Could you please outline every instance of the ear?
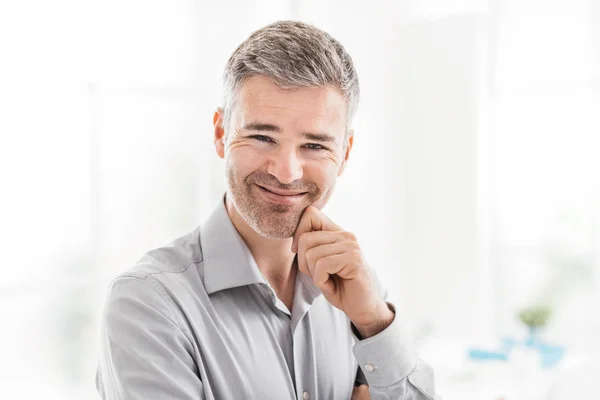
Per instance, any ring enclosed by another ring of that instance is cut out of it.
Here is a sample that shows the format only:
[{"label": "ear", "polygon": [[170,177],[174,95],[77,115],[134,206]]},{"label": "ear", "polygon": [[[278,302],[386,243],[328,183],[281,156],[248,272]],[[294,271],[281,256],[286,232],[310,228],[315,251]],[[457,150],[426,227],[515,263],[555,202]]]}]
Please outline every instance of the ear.
[{"label": "ear", "polygon": [[217,153],[220,158],[224,158],[225,148],[225,131],[223,125],[223,117],[224,117],[222,108],[219,107],[215,112],[213,117],[214,135],[214,142],[215,148]]},{"label": "ear", "polygon": [[345,149],[344,158],[338,172],[338,177],[341,176],[344,171],[349,158],[350,154],[353,144],[353,138],[354,132],[355,131],[351,130],[348,137],[347,141],[345,145]]}]

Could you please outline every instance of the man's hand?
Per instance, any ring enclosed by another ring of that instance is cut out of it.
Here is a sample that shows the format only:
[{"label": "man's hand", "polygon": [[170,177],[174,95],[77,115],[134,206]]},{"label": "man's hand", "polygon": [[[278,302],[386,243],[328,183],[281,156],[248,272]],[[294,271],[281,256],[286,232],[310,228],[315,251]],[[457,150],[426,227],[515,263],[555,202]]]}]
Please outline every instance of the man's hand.
[{"label": "man's hand", "polygon": [[363,384],[363,385],[358,386],[354,387],[352,394],[351,400],[369,400],[371,399],[370,394],[368,388],[368,386]]},{"label": "man's hand", "polygon": [[331,304],[345,313],[364,338],[372,336],[385,329],[394,320],[394,313],[390,311],[380,294],[375,281],[363,256],[355,236],[351,233],[344,231],[325,216],[320,210],[313,206],[309,206],[304,212],[294,235],[292,246],[292,251],[297,253],[299,270],[310,277],[326,298]]}]

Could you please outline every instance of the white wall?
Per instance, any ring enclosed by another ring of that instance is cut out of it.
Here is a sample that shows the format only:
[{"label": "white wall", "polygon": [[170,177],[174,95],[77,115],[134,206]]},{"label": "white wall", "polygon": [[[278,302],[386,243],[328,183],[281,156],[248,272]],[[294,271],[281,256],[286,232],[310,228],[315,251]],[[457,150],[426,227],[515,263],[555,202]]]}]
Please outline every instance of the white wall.
[{"label": "white wall", "polygon": [[[207,2],[190,0],[110,0],[99,2],[63,0],[0,3],[0,170],[2,184],[0,242],[4,256],[0,284],[0,317],[12,324],[0,333],[0,398],[96,398],[92,384],[97,355],[97,321],[109,279],[130,266],[144,252],[192,229],[206,217],[224,189],[223,167],[212,146],[212,114],[221,101],[220,75],[230,53],[254,30],[277,19],[299,19],[316,24],[340,40],[352,55],[361,78],[362,98],[355,124],[356,138],[351,161],[326,212],[348,230],[356,232],[369,261],[375,266],[413,334],[418,337],[431,333],[444,340],[474,345],[473,339],[489,337],[496,344],[501,333],[518,334],[523,326],[515,317],[522,295],[534,289],[541,263],[532,262],[547,219],[561,199],[568,205],[590,202],[586,194],[599,169],[600,135],[595,135],[595,150],[584,145],[600,128],[600,28],[600,6],[596,0],[544,1],[538,0],[412,0],[404,1],[276,0]],[[454,376],[474,377],[448,396],[462,400],[479,385],[506,384],[497,373],[491,380],[479,379],[486,369],[459,370],[465,357],[465,346],[429,348],[444,397]],[[598,320],[588,319],[590,303],[574,295],[561,311],[573,319],[556,319],[555,343],[579,342],[580,355],[598,334]],[[600,184],[596,183],[596,294],[600,288],[599,237]],[[503,51],[495,52],[498,39],[503,39]],[[502,96],[493,91],[501,80]],[[544,185],[528,185],[539,177]],[[523,243],[528,256],[520,259]],[[564,22],[570,29],[554,30]],[[509,235],[499,227],[512,226]],[[30,386],[32,373],[40,378]]]},{"label": "white wall", "polygon": [[485,125],[478,120],[486,113],[486,44],[480,41],[486,37],[487,17],[482,14],[466,14],[402,25],[398,29],[397,66],[395,78],[397,93],[403,98],[405,126],[404,139],[398,147],[406,146],[403,156],[406,170],[406,181],[400,183],[405,187],[405,220],[398,220],[399,227],[406,220],[406,261],[398,277],[402,297],[407,304],[418,303],[411,311],[417,321],[430,323],[438,329],[437,333],[447,337],[464,338],[490,332],[489,310],[484,307],[492,294],[483,290],[489,283],[485,274],[485,258],[481,258],[482,240],[479,221],[481,214],[489,212],[489,205],[480,203],[486,199],[479,197],[478,171],[488,169],[487,164],[481,165],[479,141],[486,138]]}]

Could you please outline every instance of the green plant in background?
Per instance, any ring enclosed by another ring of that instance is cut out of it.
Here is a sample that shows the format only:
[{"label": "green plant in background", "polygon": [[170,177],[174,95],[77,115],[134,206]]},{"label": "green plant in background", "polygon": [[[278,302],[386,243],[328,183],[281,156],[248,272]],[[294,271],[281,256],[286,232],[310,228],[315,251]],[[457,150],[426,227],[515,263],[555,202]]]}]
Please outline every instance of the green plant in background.
[{"label": "green plant in background", "polygon": [[552,309],[547,306],[534,306],[523,309],[519,313],[519,319],[531,330],[535,330],[544,327],[547,323],[552,313]]},{"label": "green plant in background", "polygon": [[548,306],[536,306],[538,305],[525,308],[520,311],[518,315],[519,319],[528,327],[529,335],[525,342],[529,346],[535,345],[538,341],[538,332],[547,325],[552,313],[552,308]]}]

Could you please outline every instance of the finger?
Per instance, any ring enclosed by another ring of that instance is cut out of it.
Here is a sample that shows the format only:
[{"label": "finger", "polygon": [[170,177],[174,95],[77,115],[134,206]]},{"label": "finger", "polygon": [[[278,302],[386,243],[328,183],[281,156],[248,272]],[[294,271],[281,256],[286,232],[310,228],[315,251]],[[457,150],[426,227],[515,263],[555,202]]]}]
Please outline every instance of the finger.
[{"label": "finger", "polygon": [[310,274],[310,272],[307,267],[307,263],[305,262],[301,263],[300,260],[300,258],[297,253],[294,258],[294,264],[299,270],[299,271],[308,276],[312,278],[312,277]]},{"label": "finger", "polygon": [[337,231],[317,231],[305,232],[298,236],[297,243],[298,252],[302,248],[307,250],[313,247],[329,243],[344,242],[356,242],[357,244],[356,236],[350,232],[339,230]]},{"label": "finger", "polygon": [[320,259],[316,262],[313,272],[313,283],[324,292],[333,292],[335,288],[335,284],[332,279],[332,275],[336,275],[341,279],[351,279],[356,276],[357,265],[352,258],[348,256],[348,253],[331,255]]},{"label": "finger", "polygon": [[[350,232],[342,231],[337,231],[333,232],[327,231],[304,232],[298,239],[298,252],[297,252],[299,267],[303,270],[308,270],[308,275],[312,277],[315,262],[320,258],[334,254],[339,254],[343,252],[356,253],[358,259],[362,259],[359,246],[355,235]],[[335,247],[328,253],[324,252],[326,248],[324,248],[315,253],[311,249],[327,245],[332,245],[334,244],[343,244],[343,247]],[[313,253],[311,260],[307,258],[307,253]]]},{"label": "finger", "polygon": [[317,231],[312,232],[306,232],[299,236],[298,241],[297,248],[298,264],[301,270],[301,272],[306,265],[306,252],[310,249],[314,247],[327,244],[331,244],[345,240],[346,235],[340,235],[344,232]]},{"label": "finger", "polygon": [[335,232],[309,232],[303,234],[299,240],[299,242],[296,256],[297,256],[299,270],[312,278],[312,272],[309,268],[308,262],[306,258],[306,252],[313,247],[335,243],[341,239],[333,234]]},{"label": "finger", "polygon": [[312,277],[314,275],[314,271],[315,265],[318,260],[332,255],[341,254],[352,250],[352,244],[345,242],[338,241],[331,243],[326,243],[308,248],[304,251],[300,250],[298,253],[305,256],[301,258],[307,263],[307,267]]},{"label": "finger", "polygon": [[337,231],[342,229],[334,223],[317,208],[313,206],[308,206],[305,210],[300,220],[293,237],[292,248],[293,253],[297,251],[297,242],[299,237],[302,233],[314,231]]},{"label": "finger", "polygon": [[[306,258],[306,253],[312,248],[325,245],[337,243],[349,243],[348,251],[357,246],[354,235],[350,233],[343,231],[332,232],[328,231],[305,232],[299,237],[298,242],[297,256],[298,266],[300,270],[312,278],[312,271],[311,267],[315,265],[313,261],[312,265]],[[313,257],[314,261],[323,256],[330,255],[320,253],[320,257]]]},{"label": "finger", "polygon": [[337,238],[330,234],[334,232],[313,232],[324,234],[316,236],[308,241],[307,235],[312,235],[313,231],[302,235],[303,239],[299,240],[298,249],[296,256],[298,259],[298,268],[299,270],[312,278],[312,272],[309,266],[308,261],[306,257],[306,252],[315,247],[324,246],[330,244],[336,243]]},{"label": "finger", "polygon": [[362,262],[359,254],[353,250],[347,250],[340,254],[335,254],[324,257],[316,261],[312,273],[315,284],[318,282],[323,282],[327,278],[324,274],[335,275],[344,280],[350,280],[364,277],[366,271],[362,266]]}]

